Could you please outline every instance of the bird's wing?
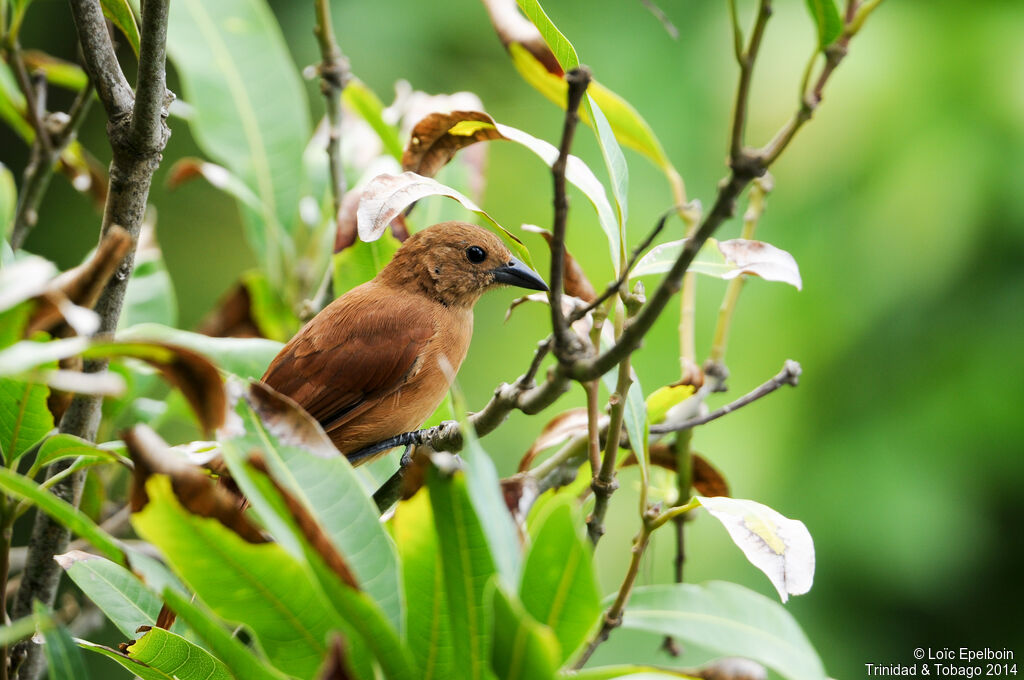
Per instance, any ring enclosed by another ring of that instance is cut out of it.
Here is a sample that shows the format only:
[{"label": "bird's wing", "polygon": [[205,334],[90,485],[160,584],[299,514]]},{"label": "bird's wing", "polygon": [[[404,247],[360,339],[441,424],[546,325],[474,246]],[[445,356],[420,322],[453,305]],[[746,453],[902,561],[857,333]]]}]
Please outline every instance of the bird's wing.
[{"label": "bird's wing", "polygon": [[340,300],[340,307],[317,317],[274,360],[263,379],[268,385],[298,402],[328,431],[343,424],[377,401],[401,388],[421,368],[418,360],[434,334],[432,324],[415,322],[422,317],[422,307],[411,302],[391,299],[366,302],[358,299],[352,301]]}]

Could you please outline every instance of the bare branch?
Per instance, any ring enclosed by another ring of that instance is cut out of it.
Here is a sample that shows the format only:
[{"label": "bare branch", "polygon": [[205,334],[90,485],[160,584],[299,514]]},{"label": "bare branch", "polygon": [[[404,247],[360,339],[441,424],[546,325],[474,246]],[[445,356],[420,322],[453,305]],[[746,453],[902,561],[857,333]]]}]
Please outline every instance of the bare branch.
[{"label": "bare branch", "polygon": [[[110,187],[100,232],[102,237],[115,225],[121,225],[137,241],[147,203],[150,184],[169,134],[165,121],[170,98],[165,81],[165,52],[168,0],[144,0],[142,14],[138,99],[134,97],[117,61],[98,0],[72,0],[71,5],[87,70],[108,115],[108,133],[113,153],[110,169]],[[38,599],[51,606],[61,573],[52,556],[65,550],[68,542],[68,531],[44,513],[38,513],[33,527],[25,576],[19,588],[12,614],[18,618],[31,613],[33,599]],[[133,247],[122,261],[101,294],[94,309],[100,317],[100,333],[111,333],[116,329],[134,262]],[[94,440],[101,416],[102,398],[76,395],[61,420],[59,431]],[[84,477],[77,472],[54,485],[51,492],[77,506]],[[41,670],[39,649],[29,645],[27,659],[19,677],[34,679]],[[89,361],[85,366],[86,373],[105,370],[106,362]],[[49,476],[61,474],[66,465],[58,463],[50,467]]]},{"label": "bare branch", "polygon": [[[740,68],[740,76],[737,89],[731,136],[730,153],[730,158],[733,164],[742,158],[743,152],[743,139],[747,116],[751,83],[753,74],[753,68],[756,61],[767,22],[772,13],[771,0],[760,0],[754,27],[746,50],[741,53],[737,52],[737,58]],[[730,5],[735,26],[738,21],[735,11],[735,6]],[[734,37],[739,40],[738,28],[734,28]]]},{"label": "bare branch", "polygon": [[595,496],[595,506],[587,522],[588,536],[592,544],[596,546],[604,532],[603,522],[610,498],[619,485],[615,480],[615,469],[628,391],[633,383],[628,355],[620,364],[615,394],[610,398],[610,419],[606,437],[604,457],[599,471],[590,484]]},{"label": "bare branch", "polygon": [[802,371],[800,364],[792,360],[787,360],[782,370],[772,378],[742,397],[706,415],[694,418],[675,424],[652,425],[649,432],[653,435],[663,434],[685,430],[710,422],[735,411],[773,392],[784,385],[796,386]]},{"label": "bare branch", "polygon": [[341,129],[342,123],[341,94],[350,77],[348,60],[344,56],[336,41],[332,24],[329,0],[315,0],[316,22],[314,32],[319,44],[322,60],[318,68],[321,92],[324,96],[328,126],[328,140],[326,149],[330,171],[334,218],[335,222],[339,217],[346,184],[341,156]]},{"label": "bare branch", "polygon": [[568,322],[572,323],[584,317],[622,289],[622,287],[629,277],[629,273],[633,268],[641,255],[645,252],[661,232],[668,218],[679,211],[682,206],[673,206],[659,217],[654,228],[642,242],[633,250],[629,259],[619,278],[610,284],[603,293],[585,307],[574,311],[570,316]]},{"label": "bare branch", "polygon": [[134,98],[131,88],[124,75],[117,60],[100,5],[96,0],[71,0],[70,5],[82,48],[86,69],[112,124],[118,122],[131,112]]},{"label": "bare branch", "polygon": [[565,239],[568,208],[566,181],[566,165],[579,117],[577,111],[591,79],[590,71],[583,65],[568,72],[565,77],[568,87],[567,104],[559,155],[551,167],[554,185],[554,218],[550,243],[551,258],[550,281],[550,303],[555,354],[561,362],[579,353],[579,345],[570,329],[562,307],[562,298],[565,275]]}]

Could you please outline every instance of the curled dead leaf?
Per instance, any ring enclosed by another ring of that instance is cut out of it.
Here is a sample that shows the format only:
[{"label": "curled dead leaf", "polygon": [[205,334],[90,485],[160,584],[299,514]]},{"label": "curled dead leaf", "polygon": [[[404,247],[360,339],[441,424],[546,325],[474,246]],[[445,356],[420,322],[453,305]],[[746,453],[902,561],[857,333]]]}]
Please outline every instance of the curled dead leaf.
[{"label": "curled dead leaf", "polygon": [[266,541],[259,528],[248,519],[244,512],[244,499],[230,492],[211,478],[200,468],[185,461],[183,457],[168,446],[158,434],[146,425],[137,425],[123,433],[123,439],[135,465],[130,500],[132,512],[139,512],[150,501],[145,485],[150,476],[161,474],[169,477],[175,494],[179,501],[189,512],[204,517],[216,519],[250,543],[261,543]]},{"label": "curled dead leaf", "polygon": [[519,464],[518,471],[525,472],[529,470],[533,461],[540,452],[546,449],[562,443],[573,437],[587,432],[588,418],[586,408],[581,407],[562,412],[550,420],[544,427],[529,449],[522,458]]},{"label": "curled dead leaf", "polygon": [[[728,484],[723,475],[702,456],[696,453],[691,453],[691,483],[693,487],[700,495],[708,497],[730,497],[730,490]],[[652,464],[675,472],[677,468],[676,456],[671,446],[657,442],[650,447],[650,458]],[[635,454],[631,453],[622,463],[623,467],[637,464]]]},{"label": "curled dead leaf", "polygon": [[752,660],[738,657],[726,657],[711,662],[699,668],[687,671],[688,676],[705,680],[766,680],[767,674],[765,667]]},{"label": "curled dead leaf", "polygon": [[248,289],[243,282],[234,284],[221,298],[217,304],[200,322],[197,329],[199,333],[213,337],[239,337],[244,338],[257,337],[263,337],[255,320],[252,313],[252,299]]},{"label": "curled dead leaf", "polygon": [[256,413],[267,430],[283,444],[303,448],[312,454],[322,458],[333,458],[340,455],[318,422],[293,400],[259,381],[251,381],[241,395]]},{"label": "curled dead leaf", "polygon": [[455,156],[458,151],[477,142],[503,138],[491,117],[480,111],[453,111],[449,113],[434,112],[419,120],[412,129],[410,138],[402,157],[402,170],[411,171],[423,176],[432,177]]},{"label": "curled dead leaf", "polygon": [[515,0],[483,0],[493,27],[503,45],[508,50],[511,43],[516,43],[524,47],[551,73],[560,77],[565,74],[557,59],[546,43],[538,30],[531,21],[522,15]]},{"label": "curled dead leaf", "polygon": [[[595,290],[582,268],[566,247],[564,251],[563,261],[564,265],[564,282],[563,289],[565,293],[580,299],[587,303],[593,302],[597,297]],[[522,224],[522,230],[540,234],[551,247],[553,236],[551,232],[535,225],[529,224]]]},{"label": "curled dead leaf", "polygon": [[347,655],[345,639],[336,631],[331,637],[327,656],[317,675],[315,680],[353,680],[357,677],[350,672]]},{"label": "curled dead leaf", "polygon": [[523,471],[513,476],[500,480],[503,497],[506,505],[521,534],[525,535],[525,527],[526,519],[534,503],[538,497],[539,485],[537,480]]},{"label": "curled dead leaf", "polygon": [[39,331],[45,331],[59,337],[67,337],[73,331],[86,336],[98,328],[98,318],[91,310],[110,277],[120,264],[132,245],[132,238],[128,231],[115,224],[109,228],[92,256],[84,263],[59,275],[51,281],[36,299],[36,304],[27,326],[26,335]]}]

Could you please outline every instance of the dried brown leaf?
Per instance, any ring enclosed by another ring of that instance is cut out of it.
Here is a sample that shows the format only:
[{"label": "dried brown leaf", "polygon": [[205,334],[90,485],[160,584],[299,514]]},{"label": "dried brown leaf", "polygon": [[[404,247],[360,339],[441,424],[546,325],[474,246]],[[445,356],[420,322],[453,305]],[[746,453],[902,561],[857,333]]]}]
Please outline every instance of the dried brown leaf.
[{"label": "dried brown leaf", "polygon": [[73,315],[80,312],[79,308],[92,308],[110,277],[119,265],[132,246],[132,237],[125,229],[115,225],[110,227],[94,253],[85,263],[63,273],[52,280],[43,293],[36,298],[37,304],[28,322],[26,335],[42,330],[60,337],[67,337],[77,322]]},{"label": "dried brown leaf", "polygon": [[501,480],[501,488],[506,505],[514,520],[521,530],[525,527],[526,518],[538,496],[538,480],[522,471],[515,475]]},{"label": "dried brown leaf", "polygon": [[[205,356],[184,347],[157,341],[131,341],[123,344],[128,347],[136,343],[146,348],[137,353],[126,351],[121,354],[142,360],[157,369],[165,380],[178,388],[190,405],[204,431],[212,432],[218,429],[224,424],[227,411],[227,397],[223,381],[218,370]],[[167,352],[154,353],[147,350],[154,346],[161,348]]]},{"label": "dried brown leaf", "polygon": [[[412,129],[410,138],[402,157],[402,170],[411,171],[423,176],[432,177],[463,148],[477,142],[503,138],[502,134],[496,129],[494,120],[488,114],[478,111],[453,111],[449,113],[434,112],[419,120]],[[471,125],[474,122],[486,125]]]},{"label": "dried brown leaf", "polygon": [[353,680],[357,677],[349,670],[345,639],[335,631],[332,635],[327,656],[323,665],[316,676],[316,680]]},{"label": "dried brown leaf", "polygon": [[587,432],[588,417],[586,408],[581,407],[569,410],[559,414],[546,424],[540,434],[520,461],[518,472],[525,472],[529,470],[533,461],[541,451],[564,442],[574,436]]},{"label": "dried brown leaf", "polygon": [[[723,475],[702,456],[696,453],[691,453],[691,483],[694,489],[702,496],[711,497],[721,496],[730,497],[730,490],[728,484]],[[669,445],[658,443],[650,446],[650,458],[652,464],[675,472],[677,468],[675,454]],[[637,464],[635,454],[631,453],[622,463],[623,467]]]},{"label": "dried brown leaf", "polygon": [[338,450],[332,443],[318,422],[293,400],[259,381],[252,381],[244,392],[244,398],[257,414],[267,431],[285,445],[301,447],[316,456],[324,458],[333,458],[340,455]]},{"label": "dried brown leaf", "polygon": [[145,485],[149,477],[158,474],[167,475],[171,480],[173,490],[180,503],[191,513],[204,517],[216,519],[247,541],[253,543],[265,542],[262,532],[244,513],[244,499],[230,492],[211,478],[200,468],[185,461],[182,456],[170,448],[155,431],[145,425],[137,425],[123,433],[123,438],[134,463],[133,480],[130,496],[130,503],[133,513],[142,510],[149,501]]},{"label": "dried brown leaf", "polygon": [[263,337],[252,315],[252,303],[250,294],[246,286],[239,282],[234,285],[220,300],[214,308],[203,318],[198,327],[198,332],[212,337]]},{"label": "dried brown leaf", "polygon": [[[580,299],[587,303],[593,302],[597,297],[596,291],[581,267],[566,247],[564,251],[564,280],[563,289],[565,293]],[[531,224],[522,224],[522,230],[539,234],[543,237],[550,247],[552,243],[553,235],[550,231]]]},{"label": "dried brown leaf", "polygon": [[508,49],[509,43],[518,43],[527,49],[551,73],[560,77],[565,74],[554,55],[533,23],[520,13],[516,0],[483,0],[493,27],[501,42]]},{"label": "dried brown leaf", "polygon": [[174,625],[176,618],[176,613],[164,602],[159,612],[155,625],[155,627],[169,630]]}]

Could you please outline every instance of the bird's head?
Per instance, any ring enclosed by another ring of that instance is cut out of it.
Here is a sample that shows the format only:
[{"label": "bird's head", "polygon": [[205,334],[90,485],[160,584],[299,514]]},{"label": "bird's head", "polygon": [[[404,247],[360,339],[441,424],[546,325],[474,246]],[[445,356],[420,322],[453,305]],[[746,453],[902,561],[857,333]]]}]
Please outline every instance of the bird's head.
[{"label": "bird's head", "polygon": [[409,237],[378,277],[388,283],[405,287],[412,287],[447,306],[472,306],[487,289],[495,285],[506,284],[534,290],[549,290],[537,273],[513,256],[502,240],[488,230],[463,222],[451,221],[433,225]]}]

